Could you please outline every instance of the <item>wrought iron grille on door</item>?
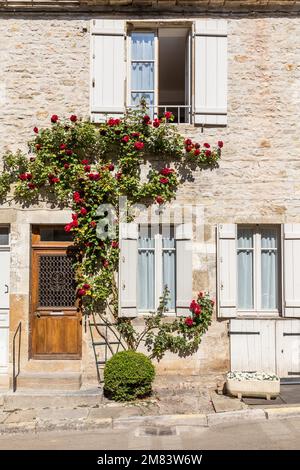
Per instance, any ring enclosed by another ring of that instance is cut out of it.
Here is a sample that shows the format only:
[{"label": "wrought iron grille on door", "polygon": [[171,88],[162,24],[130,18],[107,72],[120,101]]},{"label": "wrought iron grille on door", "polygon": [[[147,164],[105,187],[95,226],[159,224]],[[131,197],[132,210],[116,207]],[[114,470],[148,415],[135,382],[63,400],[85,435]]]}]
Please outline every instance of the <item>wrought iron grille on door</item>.
[{"label": "wrought iron grille on door", "polygon": [[39,257],[39,307],[70,307],[74,306],[76,298],[76,289],[74,275],[74,271],[72,265],[72,259],[65,255],[44,255]]}]

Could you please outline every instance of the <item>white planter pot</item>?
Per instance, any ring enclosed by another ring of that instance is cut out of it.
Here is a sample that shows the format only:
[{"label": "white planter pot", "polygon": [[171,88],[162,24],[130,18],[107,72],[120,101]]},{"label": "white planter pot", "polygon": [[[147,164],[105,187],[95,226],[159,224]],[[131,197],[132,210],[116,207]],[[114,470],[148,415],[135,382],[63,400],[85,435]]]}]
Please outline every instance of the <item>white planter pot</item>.
[{"label": "white planter pot", "polygon": [[231,395],[239,398],[240,400],[243,396],[246,397],[260,397],[268,399],[274,398],[278,396],[280,392],[280,380],[236,380],[227,378],[226,385],[227,392]]}]

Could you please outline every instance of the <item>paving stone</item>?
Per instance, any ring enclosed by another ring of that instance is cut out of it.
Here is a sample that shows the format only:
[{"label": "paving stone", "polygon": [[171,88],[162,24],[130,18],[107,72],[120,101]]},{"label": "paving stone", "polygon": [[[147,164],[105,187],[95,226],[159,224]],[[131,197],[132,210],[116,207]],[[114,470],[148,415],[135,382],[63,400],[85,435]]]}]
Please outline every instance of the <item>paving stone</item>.
[{"label": "paving stone", "polygon": [[233,398],[223,395],[219,395],[215,392],[211,392],[210,396],[216,413],[231,411],[235,411],[248,408],[247,407],[247,405],[240,400],[235,398]]},{"label": "paving stone", "polygon": [[5,425],[8,424],[19,424],[31,422],[35,421],[36,417],[36,411],[34,410],[20,410],[10,413],[9,415],[5,421],[4,420]]},{"label": "paving stone", "polygon": [[107,406],[105,407],[97,408],[93,408],[89,410],[89,413],[88,418],[90,419],[94,419],[111,417],[113,418],[122,417],[139,416],[144,414],[141,408],[137,407],[125,407],[127,406],[119,407],[113,407]]},{"label": "paving stone", "polygon": [[266,415],[269,420],[276,419],[282,419],[294,417],[300,417],[300,407],[298,406],[293,406],[295,407],[290,407],[286,408],[284,407],[268,409],[265,410]]},{"label": "paving stone", "polygon": [[36,414],[39,420],[52,422],[62,420],[74,420],[83,419],[87,418],[89,412],[89,408],[78,408],[74,409],[47,409],[37,410]]},{"label": "paving stone", "polygon": [[245,410],[210,414],[207,415],[207,420],[208,426],[212,426],[222,424],[229,424],[235,422],[246,421],[251,420],[265,420],[266,416],[265,411],[261,409],[247,409]]}]

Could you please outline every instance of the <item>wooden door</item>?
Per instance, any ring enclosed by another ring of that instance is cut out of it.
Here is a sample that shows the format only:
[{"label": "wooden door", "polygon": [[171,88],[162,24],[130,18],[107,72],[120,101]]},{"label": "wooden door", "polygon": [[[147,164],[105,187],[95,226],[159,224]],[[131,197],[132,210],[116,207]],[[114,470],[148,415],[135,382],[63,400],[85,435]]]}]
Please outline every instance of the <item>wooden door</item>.
[{"label": "wooden door", "polygon": [[31,278],[31,357],[37,359],[77,359],[81,357],[81,315],[76,306],[76,290],[72,260],[67,253],[67,243],[50,241],[43,244],[39,232],[34,231],[33,238]]},{"label": "wooden door", "polygon": [[300,320],[292,319],[293,320],[284,319],[276,321],[276,351],[277,369],[277,373],[281,378],[294,377],[300,377]]}]

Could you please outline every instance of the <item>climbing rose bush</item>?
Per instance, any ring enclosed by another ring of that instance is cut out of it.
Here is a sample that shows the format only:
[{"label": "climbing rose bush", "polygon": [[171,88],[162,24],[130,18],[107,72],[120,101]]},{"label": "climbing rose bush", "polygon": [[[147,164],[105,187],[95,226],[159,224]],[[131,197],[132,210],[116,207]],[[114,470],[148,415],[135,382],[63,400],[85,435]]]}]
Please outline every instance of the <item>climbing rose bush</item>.
[{"label": "climbing rose bush", "polygon": [[[115,223],[119,222],[119,198],[126,195],[128,208],[136,203],[161,205],[175,198],[180,178],[180,169],[196,163],[201,168],[216,167],[221,155],[222,141],[213,147],[206,143],[201,144],[188,139],[184,140],[171,123],[175,117],[169,111],[152,121],[143,109],[126,113],[125,118],[110,118],[104,123],[98,126],[80,119],[74,113],[66,120],[55,114],[51,116],[49,126],[45,128],[34,127],[28,155],[21,152],[6,154],[3,158],[3,169],[0,179],[0,196],[3,201],[10,198],[27,205],[32,205],[47,202],[56,207],[73,209],[71,218],[64,231],[72,233],[74,244],[69,250],[73,258],[76,277],[78,303],[84,314],[90,315],[97,311],[105,312],[110,311],[130,348],[138,347],[140,342],[130,320],[118,319],[118,293],[115,274],[118,268],[119,253],[118,232],[110,232],[106,217],[97,210],[101,204],[109,204],[115,208]],[[165,306],[156,314],[155,327],[150,323],[143,339],[157,358],[164,350],[183,351],[183,345],[191,335],[197,336],[196,330],[203,334],[207,308],[203,305],[205,296],[192,305],[190,318],[173,321],[173,326],[160,328]],[[151,163],[152,154],[159,157],[160,168],[150,167],[146,178],[142,177],[142,167],[147,160]],[[96,230],[99,226],[105,229],[107,236],[100,237]],[[177,337],[182,341],[176,345],[171,337]],[[159,331],[160,336],[156,342],[154,331]],[[163,344],[159,352],[158,344],[160,340]],[[164,306],[168,302],[163,295]]]}]

